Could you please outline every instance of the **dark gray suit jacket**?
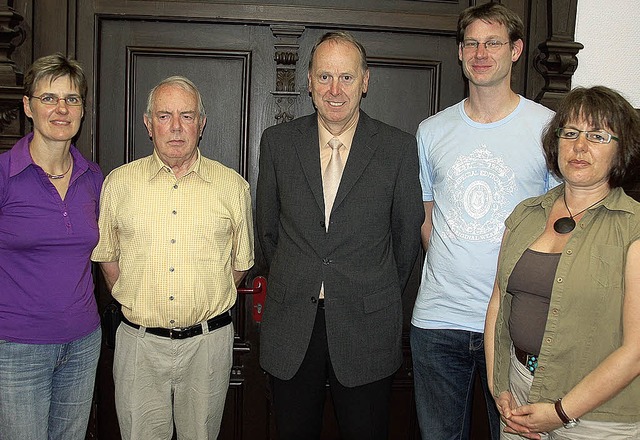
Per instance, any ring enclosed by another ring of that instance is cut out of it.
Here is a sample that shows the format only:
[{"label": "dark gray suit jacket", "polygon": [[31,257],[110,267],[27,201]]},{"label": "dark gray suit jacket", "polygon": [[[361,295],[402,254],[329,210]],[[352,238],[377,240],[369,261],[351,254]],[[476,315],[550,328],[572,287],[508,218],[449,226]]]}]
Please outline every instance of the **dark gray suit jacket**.
[{"label": "dark gray suit jacket", "polygon": [[285,380],[292,378],[297,371],[306,353],[313,327],[321,283],[325,284],[325,311],[328,343],[332,365],[341,384],[351,387],[369,383],[391,375],[399,368],[402,358],[401,347],[402,313],[401,294],[413,267],[420,244],[420,229],[424,216],[420,184],[416,141],[413,136],[370,118],[362,110],[331,215],[329,230],[325,232],[323,191],[320,165],[317,115],[313,114],[265,130],[261,141],[256,220],[259,244],[269,269],[267,296],[261,329],[260,360],[262,367],[272,375]]}]

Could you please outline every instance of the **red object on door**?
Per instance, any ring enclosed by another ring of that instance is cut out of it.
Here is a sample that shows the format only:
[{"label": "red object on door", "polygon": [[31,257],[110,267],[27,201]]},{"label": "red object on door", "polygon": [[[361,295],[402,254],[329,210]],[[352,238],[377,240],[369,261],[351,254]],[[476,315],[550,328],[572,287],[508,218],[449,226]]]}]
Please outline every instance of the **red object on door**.
[{"label": "red object on door", "polygon": [[258,276],[253,279],[253,288],[237,288],[238,293],[252,295],[253,301],[252,315],[254,322],[259,323],[261,322],[264,309],[264,305],[266,297],[266,293],[267,281],[265,277],[261,276]]}]

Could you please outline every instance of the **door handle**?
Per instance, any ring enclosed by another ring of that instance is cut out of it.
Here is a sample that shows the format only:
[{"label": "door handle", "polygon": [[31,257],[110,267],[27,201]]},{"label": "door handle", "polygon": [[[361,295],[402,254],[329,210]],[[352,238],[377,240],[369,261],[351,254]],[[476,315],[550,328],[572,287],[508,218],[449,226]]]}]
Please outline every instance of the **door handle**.
[{"label": "door handle", "polygon": [[259,323],[261,322],[264,309],[264,305],[266,298],[266,293],[267,281],[265,277],[261,276],[258,276],[253,279],[253,285],[249,288],[237,288],[238,293],[252,295],[253,302],[252,315],[254,322]]}]

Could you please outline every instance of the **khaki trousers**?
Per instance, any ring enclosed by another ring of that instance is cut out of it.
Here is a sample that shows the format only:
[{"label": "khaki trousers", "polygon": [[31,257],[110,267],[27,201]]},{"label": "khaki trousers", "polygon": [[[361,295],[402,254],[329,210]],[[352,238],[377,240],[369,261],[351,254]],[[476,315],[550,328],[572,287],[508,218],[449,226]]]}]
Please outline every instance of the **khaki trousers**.
[{"label": "khaki trousers", "polygon": [[[640,439],[640,422],[633,423],[602,422],[586,420],[581,420],[579,425],[573,428],[569,429],[562,427],[542,436],[542,440],[593,440],[597,439],[616,440],[635,440]],[[519,406],[527,403],[528,394],[533,381],[533,377],[523,364],[519,362],[516,357],[512,346],[511,353],[511,360],[509,376],[510,384],[510,390]],[[504,433],[505,424],[501,419],[501,440],[510,440],[523,439],[523,437],[512,434]]]},{"label": "khaki trousers", "polygon": [[171,440],[175,421],[178,440],[214,440],[218,437],[230,377],[234,333],[233,323],[210,332],[205,324],[201,335],[181,340],[174,340],[145,333],[145,328],[136,329],[122,322],[117,331],[114,361],[115,400],[122,440]]}]

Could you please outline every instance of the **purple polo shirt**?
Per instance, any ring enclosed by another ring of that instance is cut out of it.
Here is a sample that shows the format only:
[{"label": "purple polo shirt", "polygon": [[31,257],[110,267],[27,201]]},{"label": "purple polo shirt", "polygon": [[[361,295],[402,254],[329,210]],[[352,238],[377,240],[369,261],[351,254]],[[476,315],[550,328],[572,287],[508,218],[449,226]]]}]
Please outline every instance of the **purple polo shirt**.
[{"label": "purple polo shirt", "polygon": [[99,238],[97,219],[103,174],[97,164],[87,161],[73,145],[71,149],[74,165],[68,190],[63,201],[43,169],[33,163],[29,150],[32,133],[17,142],[11,150],[0,155],[0,339],[22,343],[66,343],[84,337],[96,329],[100,323],[95,300],[90,255]]}]

